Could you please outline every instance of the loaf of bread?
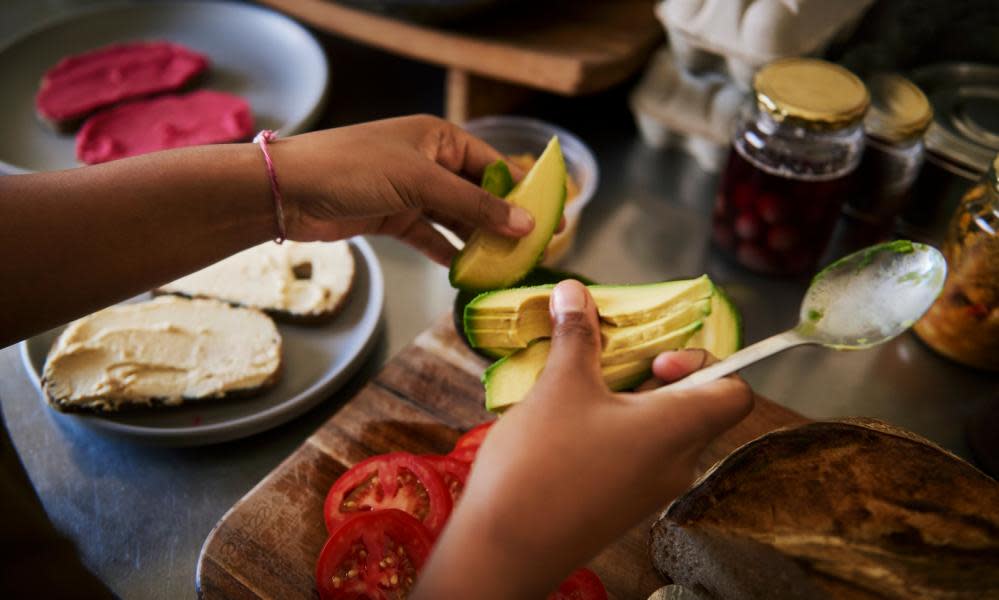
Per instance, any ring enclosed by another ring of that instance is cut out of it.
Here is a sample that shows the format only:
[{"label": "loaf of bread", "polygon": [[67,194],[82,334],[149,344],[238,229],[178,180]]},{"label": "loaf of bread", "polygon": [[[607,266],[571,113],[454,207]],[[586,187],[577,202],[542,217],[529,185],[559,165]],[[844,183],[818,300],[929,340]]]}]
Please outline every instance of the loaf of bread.
[{"label": "loaf of bread", "polygon": [[72,322],[51,348],[43,372],[43,388],[51,405],[64,412],[113,412],[125,408],[158,405],[178,405],[182,402],[258,392],[278,382],[281,371],[281,337],[272,320],[260,311],[236,307],[214,300],[192,300],[170,296],[133,304],[117,305]]},{"label": "loaf of bread", "polygon": [[920,599],[977,600],[999,598],[999,484],[966,462],[914,434],[871,419],[816,423],[770,433],[741,447],[713,467],[661,515],[650,533],[653,563],[663,576],[693,590],[703,599]]},{"label": "loaf of bread", "polygon": [[156,294],[175,294],[190,297],[211,297],[231,303],[263,310],[280,320],[310,323],[328,321],[344,306],[352,288],[355,274],[354,258],[347,241],[302,243],[286,241],[282,245],[270,242],[249,249],[155,290]]}]

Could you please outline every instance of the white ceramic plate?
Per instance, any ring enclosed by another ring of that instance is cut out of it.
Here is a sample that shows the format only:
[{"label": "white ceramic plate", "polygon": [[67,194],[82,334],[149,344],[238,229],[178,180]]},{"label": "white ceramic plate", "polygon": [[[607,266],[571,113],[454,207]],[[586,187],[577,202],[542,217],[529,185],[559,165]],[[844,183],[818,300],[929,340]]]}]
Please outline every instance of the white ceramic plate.
[{"label": "white ceramic plate", "polygon": [[216,2],[146,2],[86,11],[45,25],[0,50],[0,133],[0,172],[12,173],[63,169],[79,166],[75,156],[75,134],[58,134],[41,123],[35,115],[34,100],[43,73],[63,57],[113,43],[140,40],[166,40],[183,44],[210,57],[211,68],[199,88],[226,91],[247,99],[253,112],[255,128],[279,130],[283,136],[303,131],[316,120],[324,102],[328,81],[328,64],[319,43],[304,27],[274,11],[250,5]]},{"label": "white ceramic plate", "polygon": [[[353,290],[346,306],[330,323],[318,326],[277,324],[283,339],[284,370],[280,382],[265,393],[257,396],[216,401],[212,400],[170,408],[142,410],[105,417],[88,415],[55,413],[58,418],[70,420],[106,432],[153,444],[182,446],[209,444],[248,436],[281,424],[303,413],[329,396],[349,379],[373,348],[379,327],[384,299],[383,276],[376,255],[368,243],[360,238],[353,238],[351,243],[356,263],[356,277]],[[22,361],[46,407],[39,377],[52,344],[65,327],[59,327],[20,343]]]}]

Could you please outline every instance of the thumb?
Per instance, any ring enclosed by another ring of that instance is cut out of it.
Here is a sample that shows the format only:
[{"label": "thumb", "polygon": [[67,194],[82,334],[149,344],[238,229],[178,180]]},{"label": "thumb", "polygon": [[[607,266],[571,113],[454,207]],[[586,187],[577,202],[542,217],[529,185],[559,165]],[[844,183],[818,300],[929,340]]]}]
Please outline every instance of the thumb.
[{"label": "thumb", "polygon": [[585,378],[591,381],[602,381],[600,366],[601,338],[595,301],[585,287],[580,282],[573,280],[565,280],[556,285],[550,298],[550,311],[553,324],[552,344],[545,371],[561,374],[571,373],[574,378]]}]

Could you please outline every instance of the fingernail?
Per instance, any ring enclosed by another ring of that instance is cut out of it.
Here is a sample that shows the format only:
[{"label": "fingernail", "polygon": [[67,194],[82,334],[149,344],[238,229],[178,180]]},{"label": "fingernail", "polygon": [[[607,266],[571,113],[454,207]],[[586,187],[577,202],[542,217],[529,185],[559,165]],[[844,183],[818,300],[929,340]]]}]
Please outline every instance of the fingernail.
[{"label": "fingernail", "polygon": [[508,225],[514,232],[521,233],[528,233],[534,228],[534,220],[531,214],[523,208],[514,205],[509,212]]},{"label": "fingernail", "polygon": [[586,299],[582,285],[577,282],[564,282],[557,285],[553,291],[552,300],[552,307],[554,312],[559,315],[582,312],[585,308],[586,304]]}]

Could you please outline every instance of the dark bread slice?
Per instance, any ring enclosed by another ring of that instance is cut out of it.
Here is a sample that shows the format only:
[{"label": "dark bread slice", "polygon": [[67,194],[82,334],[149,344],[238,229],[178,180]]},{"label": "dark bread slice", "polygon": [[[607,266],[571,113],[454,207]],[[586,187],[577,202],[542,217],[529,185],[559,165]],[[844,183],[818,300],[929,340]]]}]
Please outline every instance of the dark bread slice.
[{"label": "dark bread slice", "polygon": [[965,600],[999,598],[999,484],[966,462],[917,435],[868,418],[816,423],[768,434],[737,449],[702,476],[688,492],[674,501],[654,524],[651,534],[651,558],[662,576],[697,591],[703,598],[812,598],[885,598]]}]

